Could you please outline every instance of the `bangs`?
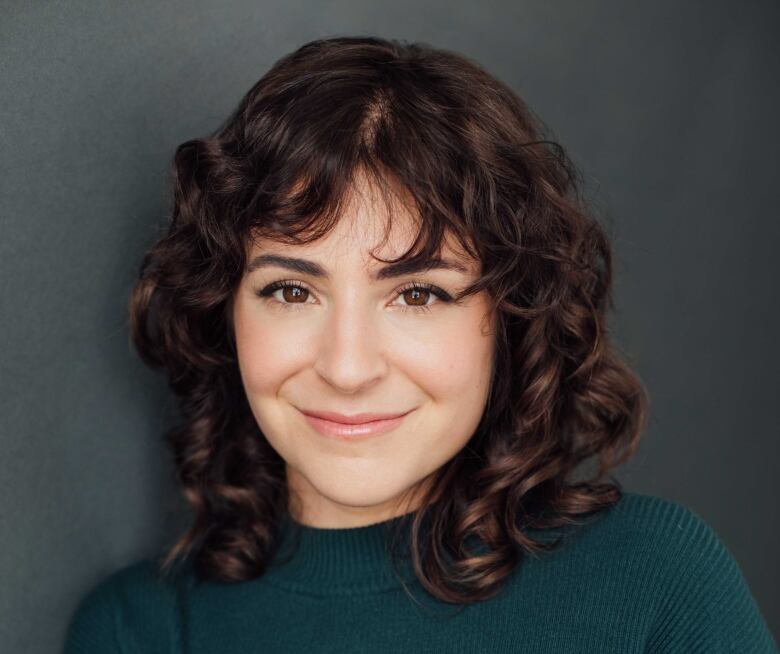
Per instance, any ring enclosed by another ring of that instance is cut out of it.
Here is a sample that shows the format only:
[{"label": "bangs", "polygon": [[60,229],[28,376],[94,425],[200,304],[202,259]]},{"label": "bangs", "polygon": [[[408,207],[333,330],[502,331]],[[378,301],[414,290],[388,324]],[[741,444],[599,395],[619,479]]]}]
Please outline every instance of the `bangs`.
[{"label": "bangs", "polygon": [[374,71],[362,71],[361,76],[340,75],[338,69],[326,69],[319,75],[297,80],[295,84],[276,89],[270,82],[255,91],[249,129],[258,130],[253,150],[243,155],[252,171],[251,195],[246,198],[244,234],[248,245],[261,238],[285,244],[303,245],[326,236],[343,216],[348,203],[362,195],[361,188],[370,188],[370,201],[380,201],[386,220],[381,245],[387,241],[399,209],[412,216],[416,232],[409,248],[394,259],[373,258],[383,262],[429,260],[440,256],[447,242],[463,257],[481,262],[475,231],[482,210],[469,192],[479,175],[477,157],[462,136],[463,128],[444,107],[457,104],[456,98],[435,97],[421,77],[401,68],[379,67]]},{"label": "bangs", "polygon": [[[419,202],[407,189],[400,187],[397,179],[375,168],[355,167],[344,184],[340,178],[326,186],[298,181],[287,194],[281,193],[274,209],[264,213],[250,224],[246,241],[249,249],[261,240],[290,245],[304,245],[326,237],[348,212],[348,206],[356,202],[364,203],[372,213],[383,221],[382,238],[369,253],[375,260],[384,263],[428,261],[440,258],[444,247],[452,248],[457,259],[479,259],[471,250],[468,239],[461,243],[457,232],[447,228],[444,220],[427,218],[431,212],[424,213]],[[387,259],[377,256],[376,252],[386,244],[394,228],[400,225],[410,225],[411,244],[396,257]],[[363,228],[358,218],[353,227],[358,231]]]}]

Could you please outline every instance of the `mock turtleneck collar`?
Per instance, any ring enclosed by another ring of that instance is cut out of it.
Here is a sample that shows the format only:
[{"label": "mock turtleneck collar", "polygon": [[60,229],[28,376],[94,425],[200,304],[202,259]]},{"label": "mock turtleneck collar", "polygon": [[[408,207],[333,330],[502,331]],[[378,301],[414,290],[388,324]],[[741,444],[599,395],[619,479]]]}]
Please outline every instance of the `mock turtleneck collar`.
[{"label": "mock turtleneck collar", "polygon": [[[317,595],[352,594],[379,592],[402,586],[398,576],[408,583],[416,578],[407,552],[412,513],[365,526],[349,528],[318,528],[304,525],[285,515],[281,525],[280,547],[263,577],[268,583],[298,592]],[[400,526],[399,546],[395,549],[403,556],[398,564],[398,573],[394,570],[388,549],[389,540]]]}]

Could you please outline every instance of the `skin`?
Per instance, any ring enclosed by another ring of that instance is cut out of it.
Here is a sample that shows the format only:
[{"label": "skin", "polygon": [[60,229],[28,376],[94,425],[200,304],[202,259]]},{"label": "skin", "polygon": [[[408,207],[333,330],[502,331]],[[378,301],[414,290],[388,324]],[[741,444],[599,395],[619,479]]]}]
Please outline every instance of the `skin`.
[{"label": "skin", "polygon": [[[315,260],[329,272],[330,280],[274,266],[247,272],[236,290],[233,305],[233,319],[241,378],[253,414],[265,437],[286,463],[291,515],[305,525],[320,528],[359,527],[386,520],[417,508],[417,495],[435,471],[452,458],[470,439],[483,413],[489,388],[493,342],[493,321],[485,292],[467,298],[462,304],[446,303],[430,291],[402,290],[412,282],[433,284],[453,296],[479,275],[479,262],[467,259],[447,241],[441,255],[467,264],[469,271],[435,270],[378,281],[370,273],[386,265],[371,258],[370,251],[385,258],[403,253],[414,237],[415,216],[400,205],[394,206],[392,231],[387,242],[378,248],[385,231],[386,205],[372,200],[374,192],[361,176],[336,227],[323,239],[300,247],[260,239],[250,244],[248,261],[260,254],[272,253]],[[363,412],[411,412],[395,430],[354,443],[325,438],[310,426],[299,409],[335,411],[347,415]],[[276,281],[295,281],[306,290],[279,289],[262,298],[257,293]]]}]

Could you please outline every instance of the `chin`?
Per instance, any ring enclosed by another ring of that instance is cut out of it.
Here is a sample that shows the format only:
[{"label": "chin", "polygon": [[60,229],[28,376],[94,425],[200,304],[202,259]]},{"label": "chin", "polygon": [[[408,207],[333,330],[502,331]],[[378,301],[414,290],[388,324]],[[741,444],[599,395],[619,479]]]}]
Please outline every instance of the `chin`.
[{"label": "chin", "polygon": [[399,496],[410,487],[401,479],[391,479],[383,480],[370,472],[364,472],[363,474],[320,477],[308,477],[309,482],[317,493],[328,501],[348,507],[359,507],[366,508],[374,506],[378,508],[398,500]]},{"label": "chin", "polygon": [[384,504],[396,497],[406,489],[404,485],[378,482],[375,477],[373,479],[357,480],[347,483],[340,480],[323,484],[321,494],[338,503],[351,506],[371,506]]}]

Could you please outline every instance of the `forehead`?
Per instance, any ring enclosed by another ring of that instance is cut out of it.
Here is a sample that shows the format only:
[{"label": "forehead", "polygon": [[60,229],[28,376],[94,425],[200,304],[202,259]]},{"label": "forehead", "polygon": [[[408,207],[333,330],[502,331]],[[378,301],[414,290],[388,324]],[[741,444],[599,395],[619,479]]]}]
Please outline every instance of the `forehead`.
[{"label": "forehead", "polygon": [[[328,267],[347,260],[358,260],[364,268],[373,268],[384,263],[375,260],[374,256],[386,259],[396,258],[406,251],[413,243],[419,228],[419,214],[409,193],[395,186],[380,190],[360,174],[343,201],[338,219],[332,229],[324,236],[308,243],[294,244],[275,238],[273,234],[258,232],[248,241],[248,253],[250,261],[264,254],[315,259]],[[479,268],[479,262],[475,260],[461,248],[452,234],[446,234],[441,243],[440,259],[455,264],[452,269],[463,268],[462,272],[472,272]]]}]

